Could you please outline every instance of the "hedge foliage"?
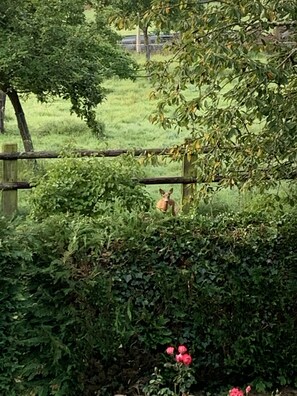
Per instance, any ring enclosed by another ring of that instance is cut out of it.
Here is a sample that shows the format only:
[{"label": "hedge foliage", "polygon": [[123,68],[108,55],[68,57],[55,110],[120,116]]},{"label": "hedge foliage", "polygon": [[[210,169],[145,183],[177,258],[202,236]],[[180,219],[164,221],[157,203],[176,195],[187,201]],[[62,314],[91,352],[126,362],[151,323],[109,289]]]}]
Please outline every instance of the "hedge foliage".
[{"label": "hedge foliage", "polygon": [[26,266],[31,260],[31,254],[30,249],[27,249],[22,240],[15,232],[16,225],[7,222],[4,218],[0,218],[0,352],[0,394],[12,396],[21,394],[19,392],[20,382],[17,381],[20,368],[20,349],[23,336],[23,314],[24,310],[23,289],[21,280],[22,266]]},{"label": "hedge foliage", "polygon": [[[1,292],[1,331],[6,353],[1,356],[1,385],[8,395],[15,395],[16,384],[24,390],[17,395],[27,395],[34,390],[36,395],[111,395],[143,380],[162,359],[163,353],[168,344],[186,344],[191,351],[198,386],[205,388],[252,383],[259,388],[274,385],[297,385],[297,288],[296,284],[297,262],[297,219],[292,213],[273,219],[257,214],[223,215],[213,218],[199,216],[193,217],[166,218],[152,214],[140,214],[132,211],[93,217],[65,214],[51,216],[39,223],[29,219],[15,228],[12,236],[8,227],[1,246],[1,277],[7,286]],[[12,343],[11,333],[18,342]]]}]

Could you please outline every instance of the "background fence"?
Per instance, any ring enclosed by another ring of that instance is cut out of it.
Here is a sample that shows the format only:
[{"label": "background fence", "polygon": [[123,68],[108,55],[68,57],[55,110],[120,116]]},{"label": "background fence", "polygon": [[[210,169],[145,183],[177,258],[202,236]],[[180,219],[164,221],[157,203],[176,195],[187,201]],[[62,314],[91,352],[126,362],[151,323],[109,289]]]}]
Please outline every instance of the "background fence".
[{"label": "background fence", "polygon": [[[149,52],[152,53],[161,52],[164,48],[164,46],[172,42],[177,35],[178,34],[163,34],[157,35],[153,34],[149,34],[148,38],[149,44]],[[132,35],[124,36],[117,44],[129,51],[145,52],[146,49],[144,37],[141,33],[137,39],[137,35]]]},{"label": "background fence", "polygon": [[[2,210],[5,215],[11,215],[17,211],[18,203],[18,196],[17,191],[20,189],[30,189],[35,186],[27,182],[18,180],[18,161],[21,160],[51,159],[60,158],[59,152],[50,151],[28,152],[17,152],[17,144],[4,144],[0,156],[0,160],[2,160],[2,182],[0,182],[0,190],[2,190]],[[137,181],[142,184],[148,185],[177,184],[182,184],[182,202],[183,210],[186,210],[195,191],[195,184],[198,182],[203,182],[203,180],[197,180],[197,176],[193,164],[197,158],[196,154],[190,156],[186,152],[183,157],[182,166],[182,176],[162,177],[154,177],[139,179]],[[169,156],[171,153],[171,149],[153,148],[132,151],[127,149],[109,150],[75,150],[74,152],[79,155],[79,158],[84,157],[116,157],[127,153],[131,153],[135,156],[156,155],[165,155]],[[221,180],[218,176],[215,182]]]},{"label": "background fence", "polygon": [[[18,161],[23,160],[52,159],[61,158],[60,153],[53,151],[25,152],[17,152],[17,144],[4,144],[0,153],[0,162],[2,159],[2,182],[0,182],[0,191],[2,191],[2,213],[9,216],[17,211],[18,203],[18,196],[17,191],[20,189],[30,189],[35,186],[27,182],[18,180]],[[183,152],[182,169],[182,176],[147,177],[149,178],[136,179],[139,183],[147,185],[178,184],[182,184],[182,207],[184,212],[188,211],[193,196],[195,192],[197,183],[205,183],[210,181],[197,178],[197,167],[194,165],[198,158],[197,153],[187,152]],[[80,157],[115,157],[129,153],[134,156],[161,155],[169,156],[173,154],[173,149],[167,148],[152,148],[148,149],[129,150],[127,149],[107,150],[74,150],[73,152]],[[297,173],[296,170],[287,175],[284,180],[291,180],[297,178]],[[210,182],[218,182],[222,180],[223,176],[217,175]],[[205,148],[200,150],[201,155],[206,154],[211,149]],[[249,178],[247,174],[241,172],[241,180]],[[265,169],[261,170],[265,173]],[[268,179],[267,175],[264,179]]]}]

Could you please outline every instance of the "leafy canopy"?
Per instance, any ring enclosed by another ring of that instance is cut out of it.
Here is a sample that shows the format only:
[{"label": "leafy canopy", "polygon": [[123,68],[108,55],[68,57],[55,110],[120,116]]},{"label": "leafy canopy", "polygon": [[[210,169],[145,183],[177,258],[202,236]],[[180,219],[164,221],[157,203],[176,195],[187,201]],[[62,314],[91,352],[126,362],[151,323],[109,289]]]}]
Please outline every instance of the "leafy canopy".
[{"label": "leafy canopy", "polygon": [[119,29],[128,28],[132,28],[138,25],[142,28],[149,25],[148,17],[145,21],[144,16],[151,8],[152,4],[152,0],[99,0],[98,3],[100,8],[105,7],[109,8],[109,12],[111,19]]},{"label": "leafy canopy", "polygon": [[254,185],[269,186],[277,181],[297,174],[296,166],[297,114],[296,110],[297,90],[297,29],[297,4],[295,0],[272,0],[201,1],[153,0],[152,9],[146,16],[161,28],[167,25],[169,20],[175,20],[175,30],[180,34],[172,46],[172,56],[164,62],[150,62],[151,77],[155,88],[152,96],[158,99],[158,106],[151,118],[153,122],[159,123],[165,128],[186,128],[189,132],[190,140],[185,145],[188,151],[208,152],[197,161],[197,167],[200,175],[210,183],[218,173],[223,176],[222,185],[237,185],[242,188],[248,188]]},{"label": "leafy canopy", "polygon": [[71,100],[71,110],[87,121],[88,125],[96,129],[94,108],[105,98],[105,92],[101,84],[103,80],[115,75],[121,78],[133,77],[136,65],[127,54],[124,54],[116,44],[117,35],[110,29],[101,15],[97,15],[94,21],[86,22],[84,8],[85,0],[54,0],[47,2],[40,0],[2,0],[0,4],[0,89],[7,91],[14,89],[20,94],[34,93],[41,102],[48,100],[52,95]]}]

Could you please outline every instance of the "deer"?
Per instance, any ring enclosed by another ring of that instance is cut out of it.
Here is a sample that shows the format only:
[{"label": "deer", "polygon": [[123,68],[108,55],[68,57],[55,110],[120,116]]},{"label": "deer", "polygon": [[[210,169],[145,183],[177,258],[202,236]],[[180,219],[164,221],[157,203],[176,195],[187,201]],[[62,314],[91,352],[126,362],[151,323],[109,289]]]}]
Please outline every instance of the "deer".
[{"label": "deer", "polygon": [[167,192],[166,193],[163,189],[159,189],[159,191],[162,197],[161,198],[157,203],[156,206],[156,208],[165,213],[166,212],[167,212],[169,207],[171,207],[172,215],[175,216],[178,212],[178,208],[176,202],[170,198],[170,197],[173,192],[173,188],[172,188]]}]

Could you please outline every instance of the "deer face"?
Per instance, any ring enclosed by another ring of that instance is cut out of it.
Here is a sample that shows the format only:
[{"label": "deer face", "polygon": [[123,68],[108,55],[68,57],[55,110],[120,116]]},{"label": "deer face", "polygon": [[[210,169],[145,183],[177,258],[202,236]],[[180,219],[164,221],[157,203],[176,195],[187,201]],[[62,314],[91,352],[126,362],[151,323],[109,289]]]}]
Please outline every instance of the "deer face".
[{"label": "deer face", "polygon": [[169,202],[171,194],[173,193],[173,188],[172,188],[167,192],[163,191],[165,190],[159,189],[159,191],[162,197],[162,200],[167,203]]}]

